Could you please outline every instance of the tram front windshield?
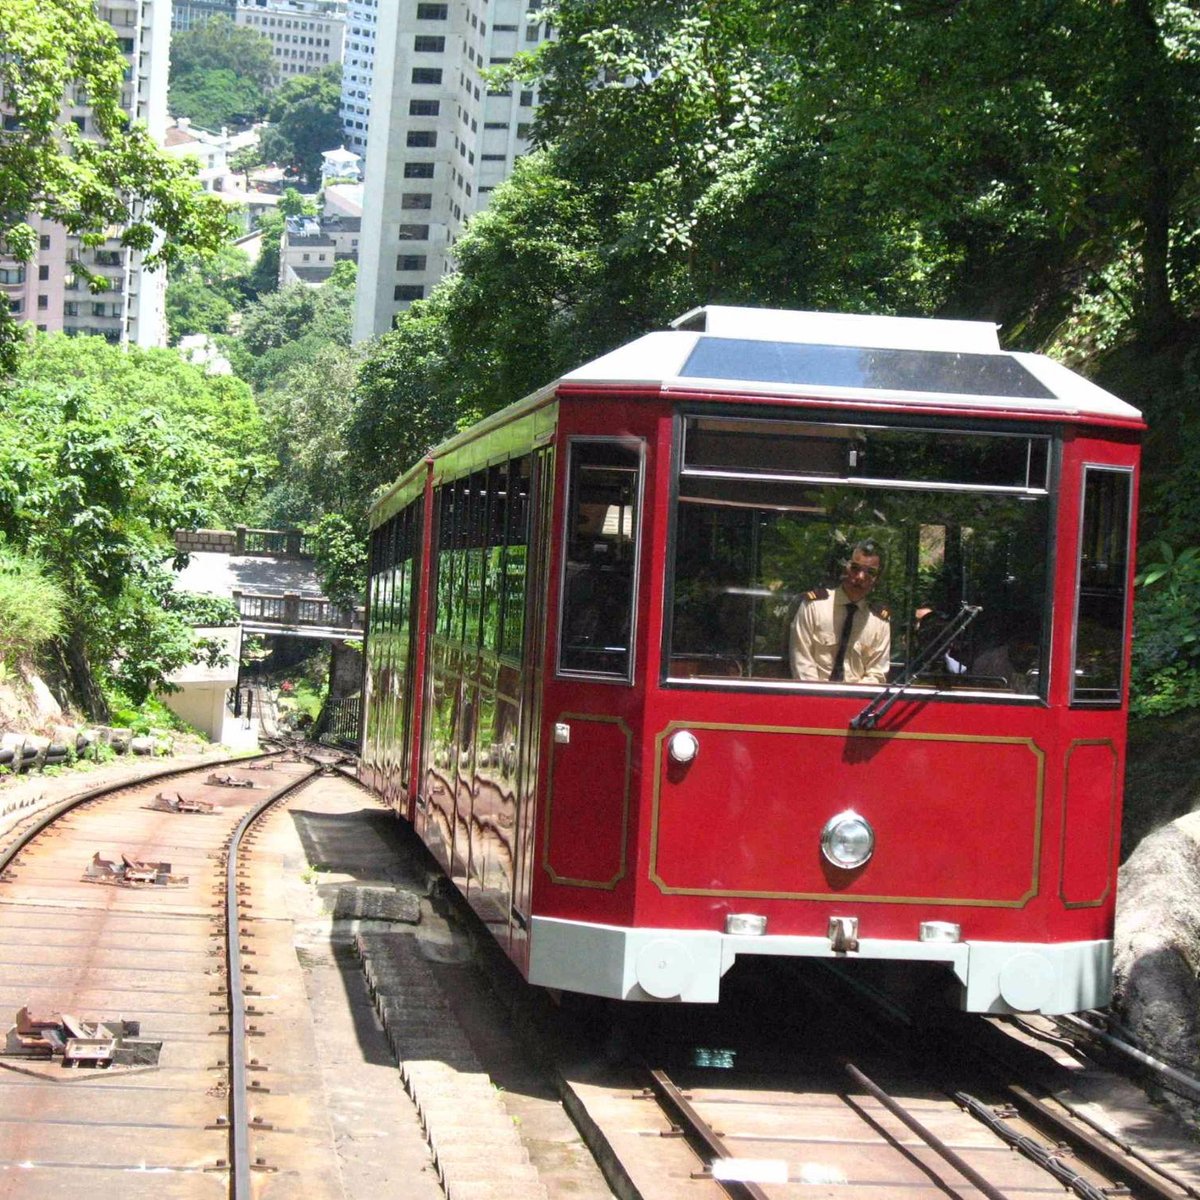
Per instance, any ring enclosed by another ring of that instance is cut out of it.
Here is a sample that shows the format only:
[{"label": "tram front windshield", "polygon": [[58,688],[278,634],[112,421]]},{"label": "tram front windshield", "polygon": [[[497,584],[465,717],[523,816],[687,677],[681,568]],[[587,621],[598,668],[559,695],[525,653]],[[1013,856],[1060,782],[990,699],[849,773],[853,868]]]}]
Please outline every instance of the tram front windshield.
[{"label": "tram front windshield", "polygon": [[1045,435],[688,415],[683,430],[676,520],[668,674],[673,678],[790,680],[789,629],[807,591],[835,588],[854,545],[872,539],[883,551],[883,568],[869,601],[891,629],[890,680],[904,675],[966,604],[981,609],[960,636],[920,668],[915,686],[1044,697],[1050,514],[1051,440]]}]

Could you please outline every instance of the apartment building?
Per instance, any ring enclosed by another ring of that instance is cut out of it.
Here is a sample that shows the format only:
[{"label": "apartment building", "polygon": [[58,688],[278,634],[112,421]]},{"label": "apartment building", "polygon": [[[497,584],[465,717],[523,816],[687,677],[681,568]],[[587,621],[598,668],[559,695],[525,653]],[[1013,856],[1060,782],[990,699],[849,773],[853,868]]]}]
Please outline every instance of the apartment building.
[{"label": "apartment building", "polygon": [[453,265],[453,246],[471,215],[486,206],[492,190],[511,173],[516,157],[527,151],[536,96],[530,88],[488,88],[481,75],[487,67],[510,62],[519,49],[531,49],[551,34],[548,27],[528,20],[540,7],[536,0],[453,0],[445,3],[420,0],[391,0],[377,8],[365,175],[365,193],[354,332],[355,341],[368,339],[390,329],[397,314],[425,295]]},{"label": "apartment building", "polygon": [[370,114],[377,26],[380,0],[348,0],[343,55],[341,110],[345,147],[365,158]]},{"label": "apartment building", "polygon": [[346,0],[238,0],[235,22],[253,29],[270,40],[273,48],[277,83],[299,75],[315,74],[330,64],[342,62]]},{"label": "apartment building", "polygon": [[[22,263],[0,257],[0,302],[7,302],[14,315],[42,331],[97,335],[121,345],[157,346],[166,344],[165,271],[145,269],[140,253],[122,247],[117,235],[94,247],[87,247],[60,226],[31,213],[29,220],[39,237],[38,250],[32,260]],[[145,122],[155,140],[162,144],[167,126],[167,94],[171,7],[170,0],[108,0],[95,6],[98,14],[113,26],[129,65],[121,103],[131,117]],[[81,90],[75,90],[64,99],[62,120],[74,122],[84,133],[91,132],[92,113]],[[80,262],[109,282],[108,290],[93,294],[74,269]]]},{"label": "apartment building", "polygon": [[225,16],[231,21],[235,20],[238,0],[175,0],[172,10],[171,25],[173,32],[186,31],[206,22],[216,16]]}]

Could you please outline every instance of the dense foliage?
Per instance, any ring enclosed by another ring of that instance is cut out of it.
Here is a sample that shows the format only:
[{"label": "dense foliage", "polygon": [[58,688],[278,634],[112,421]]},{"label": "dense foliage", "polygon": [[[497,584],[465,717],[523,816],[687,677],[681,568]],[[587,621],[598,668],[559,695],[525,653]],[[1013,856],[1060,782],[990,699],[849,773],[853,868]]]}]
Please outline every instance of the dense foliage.
[{"label": "dense foliage", "polygon": [[265,160],[289,167],[312,186],[319,185],[323,152],[339,148],[344,138],[340,113],[341,91],[341,64],[332,64],[316,74],[297,76],[285,81],[271,96],[268,111],[270,123],[261,140],[261,156]]},{"label": "dense foliage", "polygon": [[[120,227],[122,245],[146,252],[147,264],[173,263],[190,250],[216,250],[228,236],[227,206],[198,187],[193,164],[169,157],[155,145],[142,122],[130,122],[120,105],[127,65],[111,26],[97,17],[92,0],[5,0],[0,6],[0,91],[6,107],[5,127],[0,145],[0,240],[7,254],[22,262],[32,258],[38,238],[26,218],[33,213],[57,222],[89,244],[103,244],[112,225]],[[6,303],[0,306],[0,373],[12,370],[21,333]],[[86,132],[60,116],[65,97],[86,95],[89,108]],[[79,265],[75,271],[97,290],[107,285]]]},{"label": "dense foliage", "polygon": [[106,712],[105,690],[116,687],[136,703],[161,686],[170,671],[192,660],[191,625],[175,607],[168,561],[174,556],[172,530],[231,520],[253,499],[264,464],[262,421],[245,385],[236,380],[208,377],[170,351],[123,351],[100,339],[40,335],[20,353],[15,375],[0,391],[0,535],[16,552],[41,560],[65,597],[65,632],[59,640],[61,670],[77,700],[96,717]]},{"label": "dense foliage", "polygon": [[200,127],[216,132],[227,126],[248,124],[264,114],[274,71],[273,50],[269,39],[249,27],[236,25],[229,17],[219,16],[172,35],[169,103],[172,116],[188,118]]}]

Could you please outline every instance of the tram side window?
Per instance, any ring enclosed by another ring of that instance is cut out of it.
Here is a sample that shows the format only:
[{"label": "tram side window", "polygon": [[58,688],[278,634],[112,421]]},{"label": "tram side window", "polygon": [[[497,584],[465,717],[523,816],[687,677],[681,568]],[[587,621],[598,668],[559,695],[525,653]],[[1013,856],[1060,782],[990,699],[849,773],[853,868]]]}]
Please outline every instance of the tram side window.
[{"label": "tram side window", "polygon": [[1086,467],[1084,472],[1082,521],[1071,702],[1079,704],[1120,704],[1122,692],[1128,590],[1131,472],[1121,469]]},{"label": "tram side window", "polygon": [[558,666],[561,673],[584,674],[629,680],[632,668],[632,637],[640,511],[641,446],[627,442],[572,440],[570,451]]},{"label": "tram side window", "polygon": [[[890,625],[891,681],[915,667],[915,687],[1045,695],[1045,623],[1049,534],[1049,446],[1048,437],[744,418],[686,417],[675,524],[667,674],[672,678],[792,680],[789,632],[807,592],[836,589],[854,545],[870,538],[883,549],[883,570],[869,598]],[[938,638],[968,604],[981,610],[951,644],[933,653]]]}]

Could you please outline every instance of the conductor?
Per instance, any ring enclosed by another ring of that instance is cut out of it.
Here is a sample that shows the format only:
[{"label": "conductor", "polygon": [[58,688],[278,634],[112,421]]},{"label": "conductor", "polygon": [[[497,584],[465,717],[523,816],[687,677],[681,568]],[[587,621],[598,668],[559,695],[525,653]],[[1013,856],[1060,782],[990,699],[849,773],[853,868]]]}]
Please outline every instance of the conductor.
[{"label": "conductor", "polygon": [[799,680],[885,685],[890,659],[890,628],[887,609],[869,605],[867,599],[882,573],[884,559],[882,547],[873,540],[864,540],[854,545],[838,586],[831,591],[822,587],[805,593],[792,624],[789,643],[791,673]]}]

